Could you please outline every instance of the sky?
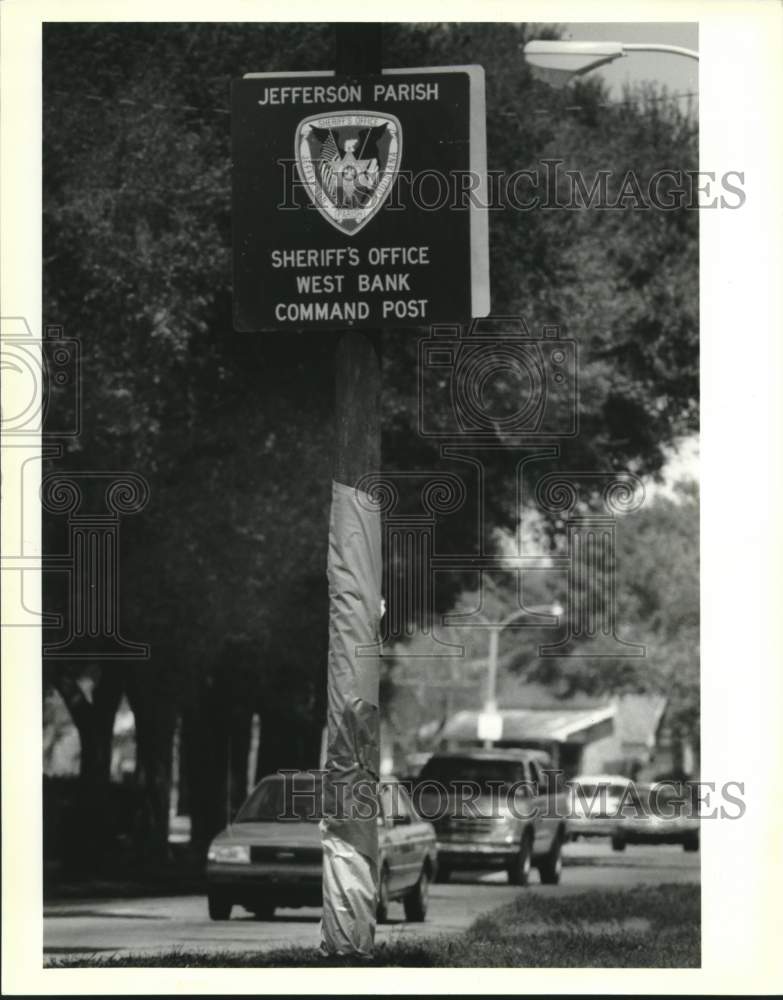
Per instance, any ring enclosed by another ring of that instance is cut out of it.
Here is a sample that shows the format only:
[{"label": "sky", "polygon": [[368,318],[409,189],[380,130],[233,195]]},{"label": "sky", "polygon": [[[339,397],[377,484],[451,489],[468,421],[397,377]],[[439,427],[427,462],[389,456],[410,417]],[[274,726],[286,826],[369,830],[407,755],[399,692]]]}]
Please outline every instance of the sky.
[{"label": "sky", "polygon": [[[652,81],[674,93],[695,93],[698,89],[698,63],[680,55],[660,53],[631,53],[625,57],[591,72],[602,76],[611,89],[611,99],[620,99],[624,85]],[[658,43],[698,50],[698,24],[685,22],[677,23],[649,22],[644,23],[594,22],[570,22],[564,24],[563,38],[576,41],[605,41]]]}]

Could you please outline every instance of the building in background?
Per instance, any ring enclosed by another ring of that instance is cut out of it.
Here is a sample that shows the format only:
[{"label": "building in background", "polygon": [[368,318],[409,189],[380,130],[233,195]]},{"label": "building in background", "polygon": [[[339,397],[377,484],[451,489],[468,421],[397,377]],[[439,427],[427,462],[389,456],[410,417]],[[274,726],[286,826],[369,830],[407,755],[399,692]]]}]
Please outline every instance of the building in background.
[{"label": "building in background", "polygon": [[[666,732],[663,723],[667,699],[660,694],[640,693],[617,695],[601,699],[590,699],[583,695],[557,699],[543,686],[517,683],[506,687],[500,698],[499,712],[502,722],[501,734],[494,744],[499,747],[521,747],[543,749],[551,754],[554,766],[562,769],[568,778],[583,773],[619,773],[635,779],[646,780],[674,770],[671,748],[666,744]],[[478,730],[480,712],[476,709],[463,709],[448,717],[442,724],[432,723],[421,728],[419,758],[425,749],[423,742],[429,742],[429,750],[483,745]]]}]

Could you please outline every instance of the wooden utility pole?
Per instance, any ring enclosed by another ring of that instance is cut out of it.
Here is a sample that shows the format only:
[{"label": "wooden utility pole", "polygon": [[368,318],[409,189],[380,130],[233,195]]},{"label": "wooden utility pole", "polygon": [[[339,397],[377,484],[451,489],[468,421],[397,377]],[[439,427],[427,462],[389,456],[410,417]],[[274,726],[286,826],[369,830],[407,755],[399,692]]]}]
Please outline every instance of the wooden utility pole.
[{"label": "wooden utility pole", "polygon": [[382,23],[347,23],[336,24],[336,74],[341,75],[372,75],[381,73],[382,57]]},{"label": "wooden utility pole", "polygon": [[[334,465],[334,480],[353,487],[366,474],[380,470],[380,331],[357,332],[350,331],[343,334],[338,343],[336,357],[336,441]],[[341,75],[371,75],[381,73],[382,29],[381,23],[359,24],[346,23],[336,26],[336,74]]]},{"label": "wooden utility pole", "polygon": [[[379,512],[372,510],[367,495],[356,488],[365,476],[380,470],[380,332],[347,331],[339,337],[335,360],[335,439],[328,565],[330,612],[327,694],[327,748],[325,764],[323,842],[323,914],[320,945],[327,954],[363,956],[372,954],[379,888],[377,819],[356,816],[357,790],[363,784],[362,799],[379,776],[378,654],[361,655],[359,647],[371,648],[378,638],[381,600],[381,544]],[[336,26],[336,73],[341,76],[362,76],[381,72],[381,25],[347,24]]]},{"label": "wooden utility pole", "polygon": [[[367,473],[380,471],[380,417],[379,412],[380,390],[380,331],[362,333],[350,331],[341,335],[336,354],[336,445],[334,465],[334,479],[352,487]],[[336,26],[336,74],[341,75],[371,75],[381,73],[382,45],[382,27],[381,23],[363,24],[344,23]]]},{"label": "wooden utility pole", "polygon": [[[488,311],[486,212],[471,204],[469,212],[453,212],[449,203],[426,215],[414,210],[380,213],[399,176],[405,131],[406,174],[432,169],[433,161],[443,173],[484,175],[484,70],[476,66],[394,69],[381,77],[381,24],[335,25],[335,74],[249,73],[232,88],[234,319],[237,330],[281,332],[317,329],[335,334],[335,443],[327,568],[329,588],[329,637],[322,838],[324,864],[322,946],[328,954],[365,955],[372,953],[376,918],[384,915],[388,896],[385,870],[378,868],[378,826],[374,809],[380,767],[378,702],[382,568],[380,504],[373,505],[367,483],[380,472],[380,330],[440,325]],[[300,184],[318,213],[282,214]],[[281,164],[286,193],[283,205],[278,197]]]}]

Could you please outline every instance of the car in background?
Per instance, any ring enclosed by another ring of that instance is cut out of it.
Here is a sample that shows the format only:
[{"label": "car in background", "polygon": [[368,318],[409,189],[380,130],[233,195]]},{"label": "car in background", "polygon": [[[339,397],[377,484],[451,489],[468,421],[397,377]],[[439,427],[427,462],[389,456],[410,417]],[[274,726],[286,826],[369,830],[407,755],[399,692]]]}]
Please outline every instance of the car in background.
[{"label": "car in background", "polygon": [[430,751],[408,753],[405,758],[405,774],[409,780],[415,779],[420,773],[423,767],[433,754]]},{"label": "car in background", "polygon": [[572,840],[580,838],[605,837],[612,838],[616,832],[620,806],[632,783],[631,779],[625,776],[609,774],[581,775],[569,780],[569,835]]},{"label": "car in background", "polygon": [[636,786],[642,808],[636,809],[629,805],[618,819],[612,834],[612,848],[617,851],[624,851],[627,844],[681,844],[686,852],[695,852],[699,850],[700,843],[698,809],[686,786],[681,783],[667,782]]},{"label": "car in background", "polygon": [[[437,837],[439,881],[446,881],[454,870],[505,869],[510,884],[527,885],[533,868],[537,868],[543,883],[558,884],[562,870],[562,846],[567,836],[564,795],[546,775],[552,761],[544,751],[519,749],[466,749],[435,753],[424,766],[414,787],[414,800],[423,815],[433,820]],[[470,801],[464,795],[469,789]]]},{"label": "car in background", "polygon": [[[213,920],[229,920],[234,905],[240,905],[261,919],[272,919],[277,907],[320,906],[322,901],[322,853],[319,823],[321,815],[321,785],[316,773],[307,771],[266,776],[251,793],[232,822],[212,842],[208,850],[206,874],[209,917]],[[417,815],[403,786],[390,777],[381,782],[379,792],[379,884],[378,921],[386,921],[390,902],[402,901],[408,921],[423,921],[426,917],[430,883],[437,873],[437,855],[434,828]]]}]

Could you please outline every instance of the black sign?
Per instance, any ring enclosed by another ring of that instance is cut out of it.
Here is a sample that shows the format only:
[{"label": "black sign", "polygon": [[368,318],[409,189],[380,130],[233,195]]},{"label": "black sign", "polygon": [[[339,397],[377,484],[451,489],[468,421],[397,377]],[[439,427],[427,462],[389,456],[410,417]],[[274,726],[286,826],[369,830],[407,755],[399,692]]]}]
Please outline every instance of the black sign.
[{"label": "black sign", "polygon": [[311,328],[426,327],[433,323],[460,322],[489,313],[483,72],[478,66],[387,72],[379,76],[353,78],[330,75],[251,75],[235,82],[232,96],[233,168],[234,288],[235,327],[242,331]]}]

